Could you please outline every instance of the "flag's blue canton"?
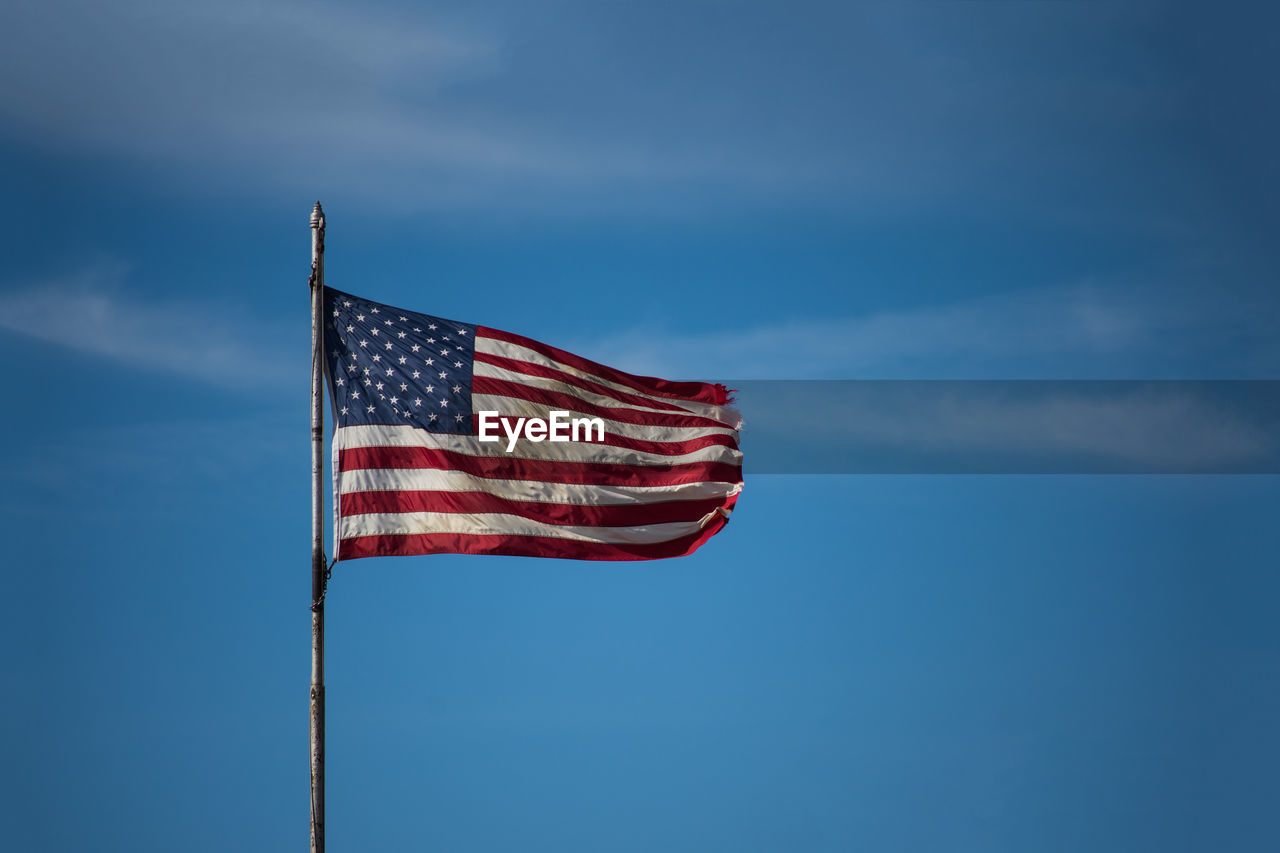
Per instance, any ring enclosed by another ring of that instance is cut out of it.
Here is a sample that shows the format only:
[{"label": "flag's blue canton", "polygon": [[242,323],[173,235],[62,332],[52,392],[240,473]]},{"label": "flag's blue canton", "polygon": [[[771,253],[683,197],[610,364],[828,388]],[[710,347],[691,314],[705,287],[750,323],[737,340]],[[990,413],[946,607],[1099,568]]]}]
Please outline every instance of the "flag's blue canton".
[{"label": "flag's blue canton", "polygon": [[476,326],[403,310],[366,300],[325,287],[325,355],[337,427],[366,424],[414,425],[434,432],[469,433],[472,429],[471,385]]}]

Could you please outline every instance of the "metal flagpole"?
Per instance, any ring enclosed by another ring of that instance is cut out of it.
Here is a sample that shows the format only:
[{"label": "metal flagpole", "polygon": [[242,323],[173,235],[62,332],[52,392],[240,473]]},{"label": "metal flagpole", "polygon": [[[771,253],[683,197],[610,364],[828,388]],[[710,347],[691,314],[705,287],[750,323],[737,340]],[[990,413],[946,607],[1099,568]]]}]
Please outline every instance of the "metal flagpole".
[{"label": "metal flagpole", "polygon": [[322,409],[323,301],[325,218],[321,205],[317,200],[310,219],[312,233],[311,312],[312,387],[311,395],[312,489],[312,645],[310,705],[310,853],[324,853],[324,708],[324,597],[326,582],[326,564],[323,546],[322,481],[323,414]]}]

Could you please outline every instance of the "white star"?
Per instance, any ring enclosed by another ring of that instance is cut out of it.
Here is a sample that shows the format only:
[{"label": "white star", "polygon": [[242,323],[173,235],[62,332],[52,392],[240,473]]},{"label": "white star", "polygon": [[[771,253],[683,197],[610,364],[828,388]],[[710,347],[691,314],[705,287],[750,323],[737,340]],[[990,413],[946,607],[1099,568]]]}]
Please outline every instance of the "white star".
[{"label": "white star", "polygon": [[420,377],[420,372],[416,370],[414,370],[412,374],[412,378],[416,379]]},{"label": "white star", "polygon": [[344,300],[343,303],[344,307],[351,307],[352,303],[348,300]]},{"label": "white star", "polygon": [[431,366],[434,362],[435,361],[431,358],[427,358],[424,363],[428,366]]},{"label": "white star", "polygon": [[380,331],[379,329],[373,328],[372,330],[371,328],[371,333],[374,337],[375,336],[379,335]]},{"label": "white star", "polygon": [[447,373],[443,371],[439,373],[439,378],[444,379],[448,378],[447,377]]},{"label": "white star", "polygon": [[435,413],[431,413],[429,419],[432,423],[433,422],[437,420],[437,416]]},{"label": "white star", "polygon": [[389,367],[386,370],[386,375],[389,377],[393,375],[393,368]]},{"label": "white star", "polygon": [[450,339],[450,337],[446,335],[443,338],[444,341],[449,341]]},{"label": "white star", "polygon": [[436,324],[429,324],[428,329],[433,331],[437,328]]},{"label": "white star", "polygon": [[366,377],[363,381],[366,387],[371,385],[372,384],[372,380],[370,378]]},{"label": "white star", "polygon": [[402,331],[398,333],[398,338],[402,339],[406,337],[407,333]]},{"label": "white star", "polygon": [[351,399],[358,399],[360,395],[358,390],[353,390],[350,394]]},{"label": "white star", "polygon": [[425,388],[426,393],[431,394],[434,390],[434,386],[429,384]]},{"label": "white star", "polygon": [[379,309],[375,307],[375,308],[372,309],[372,313],[376,314],[380,313],[380,309]]},{"label": "white star", "polygon": [[407,362],[407,358],[403,356],[399,357],[399,364],[404,364]]},{"label": "white star", "polygon": [[446,348],[441,350],[440,354],[443,356],[447,356],[449,353],[449,349]]},{"label": "white star", "polygon": [[367,410],[368,414],[373,412],[375,408],[373,405],[369,405],[368,407],[367,405]]},{"label": "white star", "polygon": [[334,317],[338,317],[340,313],[338,309],[334,309],[333,313],[332,311],[332,316]]},{"label": "white star", "polygon": [[338,386],[342,386],[345,382],[344,378],[339,377],[335,380],[335,384]]},{"label": "white star", "polygon": [[349,324],[346,328],[346,332],[350,333],[354,331],[354,326]]},{"label": "white star", "polygon": [[399,387],[400,387],[401,391],[406,391],[408,387],[409,386],[405,383],[401,383]]},{"label": "white star", "polygon": [[421,332],[421,329],[417,327],[414,327],[413,331],[416,333]]},{"label": "white star", "polygon": [[392,396],[389,400],[390,403],[394,404],[398,403],[398,397],[396,396]]},{"label": "white star", "polygon": [[461,389],[461,385],[454,385],[453,388],[453,392],[456,393],[460,393]]},{"label": "white star", "polygon": [[341,410],[341,414],[344,415],[344,416],[348,414],[348,408],[344,406]]},{"label": "white star", "polygon": [[356,319],[361,322],[365,319],[365,315],[363,314],[358,314]]},{"label": "white star", "polygon": [[381,355],[379,354],[374,354],[372,357],[372,361],[376,362],[380,361]]},{"label": "white star", "polygon": [[359,346],[363,348],[368,346],[368,342],[367,340],[363,340],[359,342]]},{"label": "white star", "polygon": [[460,413],[456,415],[455,414],[455,419],[458,423],[462,422],[464,416]]},{"label": "white star", "polygon": [[443,408],[447,408],[448,402],[447,400],[441,400],[439,405]]},{"label": "white star", "polygon": [[387,341],[385,345],[385,349],[390,350],[391,350],[393,346],[391,341]]},{"label": "white star", "polygon": [[377,390],[381,391],[384,387],[384,383],[382,382],[377,382],[376,385]]},{"label": "white star", "polygon": [[436,342],[434,338],[430,337],[426,339],[428,344],[433,344]]},{"label": "white star", "polygon": [[411,351],[416,353],[420,348],[420,346],[416,344],[411,346]]},{"label": "white star", "polygon": [[461,329],[456,332],[460,336],[465,337],[468,335],[468,331],[464,329]]},{"label": "white star", "polygon": [[401,316],[397,319],[402,322],[407,322],[407,317]]},{"label": "white star", "polygon": [[420,406],[422,401],[421,398],[417,398],[413,401],[415,406]]},{"label": "white star", "polygon": [[392,321],[389,319],[385,320],[384,321],[384,325],[388,326],[392,326]]},{"label": "white star", "polygon": [[456,368],[461,368],[464,364],[460,361],[456,361],[454,364],[455,369]]},{"label": "white star", "polygon": [[370,368],[366,367],[363,369],[363,373],[366,377],[370,374]]}]

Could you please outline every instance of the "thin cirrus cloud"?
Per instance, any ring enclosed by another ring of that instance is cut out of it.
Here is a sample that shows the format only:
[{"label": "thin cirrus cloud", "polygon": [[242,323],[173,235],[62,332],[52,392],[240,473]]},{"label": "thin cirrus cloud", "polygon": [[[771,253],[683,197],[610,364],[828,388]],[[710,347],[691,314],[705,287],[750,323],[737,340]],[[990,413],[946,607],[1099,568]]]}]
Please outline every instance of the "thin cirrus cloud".
[{"label": "thin cirrus cloud", "polygon": [[[792,319],[758,327],[684,333],[649,329],[619,332],[603,339],[564,339],[552,341],[594,359],[635,373],[679,377],[759,379],[1014,379],[1271,378],[1280,366],[1280,355],[1264,313],[1199,295],[1194,289],[1164,290],[1159,301],[1139,291],[1081,284],[1019,291],[912,310],[885,311],[830,319]],[[294,381],[281,348],[270,343],[288,338],[282,328],[243,312],[230,324],[225,308],[189,300],[156,301],[128,292],[117,269],[91,268],[74,275],[0,293],[0,329],[153,370],[179,374],[218,386],[277,389]],[[1203,342],[1230,337],[1240,356],[1208,376],[1196,355]],[[245,374],[255,377],[251,387],[239,381]]]},{"label": "thin cirrus cloud", "polygon": [[407,23],[369,9],[289,1],[256,3],[242,0],[200,5],[130,0],[109,5],[77,0],[56,0],[48,3],[19,5],[0,39],[0,74],[23,85],[6,87],[0,97],[0,112],[12,125],[58,147],[127,156],[166,168],[170,177],[199,165],[217,178],[232,172],[276,186],[314,175],[326,158],[390,156],[415,142],[424,146],[423,159],[494,164],[518,156],[493,140],[486,140],[448,120],[429,133],[427,115],[412,123],[398,118],[385,92],[411,80],[416,91],[428,94],[447,83],[486,73],[495,60],[492,43],[422,21]]},{"label": "thin cirrus cloud", "polygon": [[[621,7],[601,16],[593,3],[566,3],[550,10],[512,3],[472,9],[236,0],[198,5],[146,0],[51,0],[10,9],[0,49],[0,117],[9,132],[36,138],[41,145],[118,157],[160,169],[169,188],[191,183],[245,193],[299,187],[394,206],[532,205],[540,209],[649,200],[670,212],[714,198],[819,198],[883,213],[888,205],[936,202],[967,188],[991,200],[1030,187],[1024,202],[1064,206],[1052,188],[1080,188],[1079,174],[1118,177],[1105,183],[1107,210],[1123,208],[1120,197],[1187,171],[1159,130],[1183,117],[1179,75],[1111,62],[1073,62],[1070,76],[1058,67],[1061,57],[1127,55],[1126,29],[1142,24],[1142,13],[1074,9],[1070,3],[966,8],[841,4],[726,10],[718,4],[683,6],[678,19]],[[1090,129],[1101,126],[1128,146],[1105,147]]]},{"label": "thin cirrus cloud", "polygon": [[20,6],[0,37],[0,77],[23,83],[0,89],[0,115],[11,127],[52,147],[122,157],[160,168],[171,183],[224,184],[230,175],[237,189],[319,187],[395,203],[408,185],[430,186],[429,200],[437,204],[465,203],[463,196],[484,196],[493,186],[554,180],[557,184],[605,178],[640,179],[676,169],[671,159],[622,145],[575,142],[562,131],[513,118],[500,92],[455,99],[449,92],[504,75],[502,50],[493,37],[439,15],[290,0],[249,4],[240,0],[197,6],[136,0],[106,5],[75,0]]},{"label": "thin cirrus cloud", "polygon": [[[939,382],[829,382],[822,376],[920,376],[1013,377],[1035,355],[1045,364],[1087,363],[1088,358],[1147,366],[1148,375],[1159,375],[1161,351],[1154,345],[1175,329],[1188,336],[1205,317],[1193,304],[1158,315],[1104,299],[1087,287],[1020,292],[936,308],[682,337],[628,335],[571,345],[585,355],[635,371],[723,378],[756,374],[741,384],[741,401],[755,473],[958,472],[979,469],[1023,472],[1273,470],[1277,464],[1272,412],[1280,410],[1277,383]],[[0,329],[120,363],[248,393],[282,390],[296,383],[296,366],[272,342],[285,339],[267,320],[227,324],[225,308],[191,302],[156,303],[122,291],[113,270],[87,270],[79,275],[0,295]]]},{"label": "thin cirrus cloud", "polygon": [[[1149,288],[1081,283],[1023,290],[909,310],[891,310],[827,319],[801,318],[744,329],[690,332],[638,330],[611,335],[606,339],[576,341],[568,348],[593,353],[596,359],[641,374],[762,379],[831,378],[835,379],[1126,378],[1271,378],[1280,367],[1280,354],[1265,313],[1249,301],[1225,302],[1193,286]],[[1201,352],[1220,340],[1232,340],[1232,353],[1222,353],[1209,374]]]},{"label": "thin cirrus cloud", "polygon": [[[185,301],[166,302],[130,295],[115,285],[120,273],[107,269],[92,269],[79,274],[0,294],[0,330],[42,340],[84,353],[160,373],[176,374],[219,387],[277,390],[290,384],[293,371],[285,366],[289,361],[268,342],[283,339],[270,328],[227,322],[227,312],[212,305]],[[254,381],[246,386],[245,376],[254,376]]]}]

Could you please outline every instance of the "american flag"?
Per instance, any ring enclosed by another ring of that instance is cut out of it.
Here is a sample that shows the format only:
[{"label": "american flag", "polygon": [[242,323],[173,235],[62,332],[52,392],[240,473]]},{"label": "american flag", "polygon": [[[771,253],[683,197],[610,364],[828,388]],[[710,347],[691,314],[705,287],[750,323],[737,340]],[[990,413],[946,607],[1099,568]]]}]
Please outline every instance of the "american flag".
[{"label": "american flag", "polygon": [[[373,556],[445,553],[492,554],[598,560],[636,560],[690,554],[725,525],[743,485],[738,435],[740,420],[724,386],[633,376],[515,334],[399,309],[325,287],[325,364],[336,427],[333,442],[336,551],[339,560]],[[605,433],[566,442],[517,440],[509,453],[505,426],[497,442],[479,440],[480,412],[497,412],[510,428],[518,417],[549,419],[553,410],[603,421]]]}]

